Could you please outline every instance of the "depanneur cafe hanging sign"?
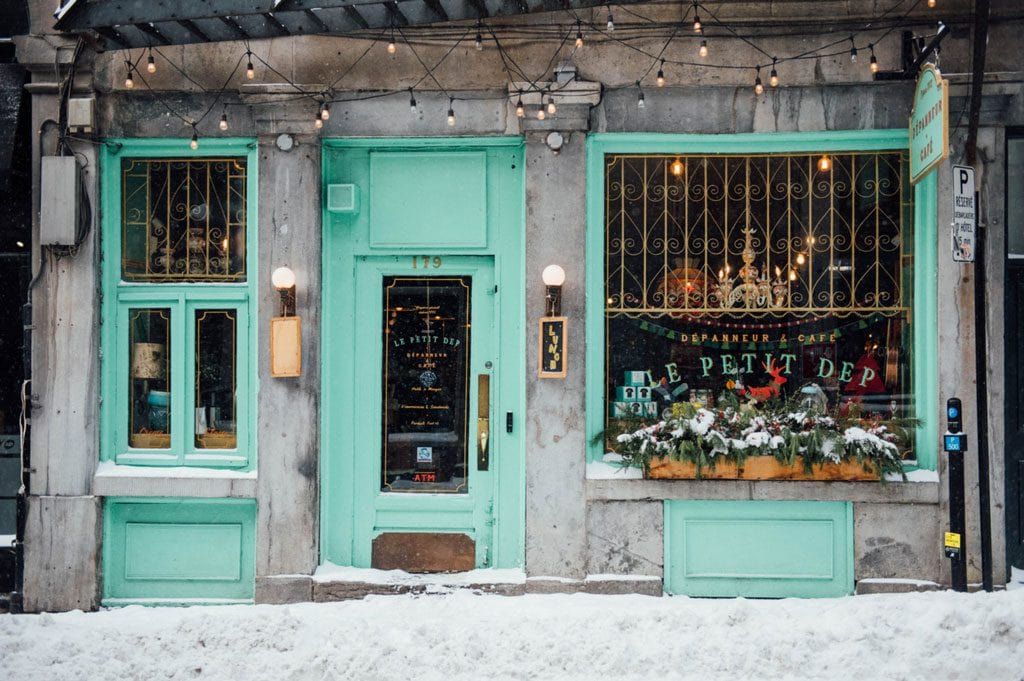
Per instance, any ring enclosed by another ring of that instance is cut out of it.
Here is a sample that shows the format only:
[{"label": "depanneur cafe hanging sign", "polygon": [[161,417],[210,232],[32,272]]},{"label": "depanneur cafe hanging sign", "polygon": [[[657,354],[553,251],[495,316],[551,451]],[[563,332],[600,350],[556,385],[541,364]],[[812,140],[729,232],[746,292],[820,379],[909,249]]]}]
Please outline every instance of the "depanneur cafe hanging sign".
[{"label": "depanneur cafe hanging sign", "polygon": [[934,64],[926,64],[920,71],[916,85],[909,125],[910,143],[910,178],[912,184],[916,184],[929,172],[949,156],[948,135],[948,84]]}]

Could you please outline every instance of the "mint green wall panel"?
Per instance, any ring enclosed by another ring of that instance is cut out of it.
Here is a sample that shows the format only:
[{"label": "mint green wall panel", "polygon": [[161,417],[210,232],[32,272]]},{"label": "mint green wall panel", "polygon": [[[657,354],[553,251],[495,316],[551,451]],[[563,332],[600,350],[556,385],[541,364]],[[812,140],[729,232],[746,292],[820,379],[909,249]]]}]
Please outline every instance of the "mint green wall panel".
[{"label": "mint green wall panel", "polygon": [[104,605],[133,603],[248,602],[254,598],[256,501],[244,499],[108,498],[105,503],[103,549]]},{"label": "mint green wall panel", "polygon": [[375,151],[370,153],[370,245],[375,248],[399,248],[419,246],[429,246],[434,249],[487,246],[487,154],[483,151]]},{"label": "mint green wall panel", "polygon": [[852,505],[848,502],[782,501],[698,501],[668,500],[665,507],[665,590],[670,593],[694,596],[799,597],[822,597],[847,595],[853,592],[853,544]]}]

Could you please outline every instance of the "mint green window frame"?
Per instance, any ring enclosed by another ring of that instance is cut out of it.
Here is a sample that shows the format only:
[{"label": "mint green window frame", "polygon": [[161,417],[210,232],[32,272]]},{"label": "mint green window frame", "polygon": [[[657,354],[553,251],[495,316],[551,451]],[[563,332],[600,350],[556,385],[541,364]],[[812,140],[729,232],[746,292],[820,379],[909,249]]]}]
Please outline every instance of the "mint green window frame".
[{"label": "mint green window frame", "polygon": [[[247,138],[204,140],[199,150],[190,150],[188,138],[174,139],[108,139],[101,149],[102,260],[101,277],[103,295],[101,329],[101,460],[137,466],[186,466],[254,470],[256,459],[256,329],[257,233],[257,207],[258,177],[256,140]],[[169,283],[130,282],[122,280],[122,196],[121,165],[124,158],[197,158],[228,156],[246,159],[246,281]],[[171,312],[170,397],[171,436],[169,449],[130,448],[128,428],[130,351],[128,345],[129,311],[142,308],[169,308]],[[236,314],[235,449],[203,449],[195,447],[195,312],[201,310],[233,310]]]},{"label": "mint green window frame", "polygon": [[[605,334],[604,313],[604,247],[604,159],[606,154],[659,154],[674,155],[794,153],[835,153],[861,151],[907,150],[909,143],[908,131],[904,129],[703,135],[643,133],[607,133],[590,135],[587,142],[587,152],[586,325],[586,414],[589,460],[598,461],[603,457],[604,401]],[[936,470],[938,444],[937,415],[937,242],[936,171],[932,171],[914,187],[914,280],[912,320],[914,331],[914,350],[912,365],[916,417],[921,421],[915,435],[916,468]]]}]

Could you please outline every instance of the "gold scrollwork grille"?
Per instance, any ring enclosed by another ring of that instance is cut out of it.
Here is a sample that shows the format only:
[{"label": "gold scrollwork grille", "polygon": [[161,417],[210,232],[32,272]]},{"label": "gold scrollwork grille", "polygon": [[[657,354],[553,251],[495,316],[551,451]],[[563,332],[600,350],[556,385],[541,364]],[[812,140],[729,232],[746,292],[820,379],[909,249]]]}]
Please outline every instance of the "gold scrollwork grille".
[{"label": "gold scrollwork grille", "polygon": [[237,158],[170,159],[124,159],[122,166],[123,197],[122,216],[122,276],[127,281],[243,281],[246,276],[246,160]]},{"label": "gold scrollwork grille", "polygon": [[620,315],[671,316],[703,315],[714,317],[737,314],[754,318],[812,318],[866,314],[899,315],[909,307],[909,287],[903,283],[909,269],[910,192],[905,192],[907,160],[905,152],[871,152],[830,155],[831,169],[820,170],[820,155],[680,156],[656,155],[610,155],[606,157],[606,311],[609,318]]}]

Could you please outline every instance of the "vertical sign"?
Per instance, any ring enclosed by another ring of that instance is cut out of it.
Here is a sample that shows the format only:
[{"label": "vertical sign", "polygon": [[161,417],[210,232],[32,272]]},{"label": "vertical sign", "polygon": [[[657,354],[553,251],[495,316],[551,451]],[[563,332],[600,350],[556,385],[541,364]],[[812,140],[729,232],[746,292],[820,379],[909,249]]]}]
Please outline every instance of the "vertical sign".
[{"label": "vertical sign", "polygon": [[910,143],[910,178],[912,184],[916,184],[931,170],[948,157],[948,84],[934,65],[926,64],[919,74],[915,90],[909,125]]},{"label": "vertical sign", "polygon": [[973,167],[953,165],[952,245],[952,257],[955,262],[974,262],[976,253],[976,229],[977,211],[975,189],[975,171]]},{"label": "vertical sign", "polygon": [[539,324],[539,336],[538,341],[539,347],[538,378],[563,378],[567,375],[565,354],[567,321],[567,317],[541,317]]}]

